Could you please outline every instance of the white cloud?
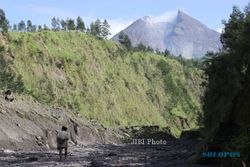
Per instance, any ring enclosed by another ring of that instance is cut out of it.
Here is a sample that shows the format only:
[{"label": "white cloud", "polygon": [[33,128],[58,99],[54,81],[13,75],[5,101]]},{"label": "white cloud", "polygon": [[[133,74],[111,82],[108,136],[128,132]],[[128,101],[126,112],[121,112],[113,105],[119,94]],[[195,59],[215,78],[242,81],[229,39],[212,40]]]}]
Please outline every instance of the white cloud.
[{"label": "white cloud", "polygon": [[223,32],[223,28],[220,28],[216,30],[217,32],[222,33]]},{"label": "white cloud", "polygon": [[111,36],[109,37],[113,36],[121,31],[131,24],[133,24],[131,23],[135,20],[132,21],[130,20],[114,19],[107,19],[110,25],[110,28]]},{"label": "white cloud", "polygon": [[[121,31],[131,24],[137,19],[140,19],[138,18],[137,18],[133,20],[117,19],[107,19],[110,25],[111,25],[110,30],[110,32],[113,34],[110,36],[113,36]],[[172,21],[176,18],[178,11],[179,10],[171,10],[173,11],[168,11],[162,14],[157,16],[152,15],[148,15],[156,22],[168,22]]]},{"label": "white cloud", "polygon": [[163,14],[156,16],[149,16],[156,22],[169,22],[173,21],[176,17],[178,12],[178,10],[171,10],[173,11],[168,11],[163,13]]}]

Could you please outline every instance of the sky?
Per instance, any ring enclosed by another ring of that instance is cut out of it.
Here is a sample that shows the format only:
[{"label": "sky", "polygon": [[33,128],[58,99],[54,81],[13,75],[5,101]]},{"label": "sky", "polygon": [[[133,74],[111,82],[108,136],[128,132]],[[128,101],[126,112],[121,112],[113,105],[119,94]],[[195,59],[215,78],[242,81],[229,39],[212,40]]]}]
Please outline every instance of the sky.
[{"label": "sky", "polygon": [[151,16],[161,20],[168,19],[172,14],[177,12],[178,9],[197,19],[209,27],[217,31],[221,31],[223,27],[222,22],[223,19],[228,19],[234,5],[235,5],[242,9],[250,2],[249,0],[0,0],[0,8],[4,10],[11,25],[20,22],[20,20],[31,20],[33,24],[40,25],[46,24],[50,27],[51,18],[55,16],[61,19],[71,18],[75,19],[77,16],[81,16],[87,25],[98,18],[102,20],[107,19],[111,26],[110,30],[113,36],[129,25],[134,21],[145,16]]}]

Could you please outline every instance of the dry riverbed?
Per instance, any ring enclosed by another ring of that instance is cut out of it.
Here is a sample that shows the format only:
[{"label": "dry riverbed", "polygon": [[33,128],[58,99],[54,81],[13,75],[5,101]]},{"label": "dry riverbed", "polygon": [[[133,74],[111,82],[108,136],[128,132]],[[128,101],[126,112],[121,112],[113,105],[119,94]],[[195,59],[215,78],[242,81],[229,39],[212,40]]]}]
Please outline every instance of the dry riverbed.
[{"label": "dry riverbed", "polygon": [[190,166],[195,167],[199,167],[199,165],[190,165],[188,161],[195,153],[197,142],[193,141],[177,140],[167,141],[167,143],[163,145],[133,145],[129,144],[123,145],[115,145],[111,144],[101,145],[96,144],[94,145],[85,145],[71,146],[69,149],[69,155],[67,159],[61,162],[58,161],[59,158],[56,150],[52,151],[45,151],[41,152],[37,151],[29,152],[21,152],[23,151],[0,153],[0,162],[1,166],[8,167],[14,166],[21,167],[32,167],[36,166],[43,167],[84,167],[82,166],[105,167],[117,166],[124,167],[134,166],[163,167],[186,167]]}]

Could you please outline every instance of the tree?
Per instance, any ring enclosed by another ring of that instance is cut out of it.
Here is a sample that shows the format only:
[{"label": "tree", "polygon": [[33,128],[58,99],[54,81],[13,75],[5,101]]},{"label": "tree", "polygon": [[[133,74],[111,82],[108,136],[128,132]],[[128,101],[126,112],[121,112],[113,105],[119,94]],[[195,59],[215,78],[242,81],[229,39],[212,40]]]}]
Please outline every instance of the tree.
[{"label": "tree", "polygon": [[62,19],[60,23],[61,23],[61,29],[64,31],[68,30],[67,29],[67,22],[66,21]]},{"label": "tree", "polygon": [[163,54],[165,57],[168,56],[170,56],[170,51],[166,48]]},{"label": "tree", "polygon": [[38,31],[42,31],[42,29],[43,29],[41,25],[38,25]]},{"label": "tree", "polygon": [[24,21],[22,19],[18,24],[18,31],[22,31],[22,32],[26,30],[26,26]]},{"label": "tree", "polygon": [[126,35],[122,30],[119,34],[118,39],[119,37],[119,42],[123,45],[129,50],[133,49],[132,48],[131,40],[129,39],[128,35]]},{"label": "tree", "polygon": [[91,31],[89,27],[86,29],[87,34],[88,33],[91,34]]},{"label": "tree", "polygon": [[107,21],[106,19],[105,19],[102,24],[101,29],[101,36],[103,39],[107,39],[108,36],[111,35],[110,30],[109,32],[110,26]]},{"label": "tree", "polygon": [[43,26],[43,30],[48,31],[50,30],[48,26],[45,24]]},{"label": "tree", "polygon": [[6,18],[5,13],[1,8],[0,10],[0,30],[4,32],[8,32],[8,23],[9,23],[7,19]]},{"label": "tree", "polygon": [[98,18],[96,21],[91,23],[90,26],[90,33],[94,36],[100,38],[101,38],[101,22]]},{"label": "tree", "polygon": [[[238,150],[243,155],[242,159],[249,159],[249,133],[245,133],[249,130],[250,124],[249,120],[250,114],[249,110],[250,106],[250,96],[249,98],[250,90],[249,84],[250,82],[250,22],[249,4],[243,13],[238,7],[233,7],[233,10],[228,21],[224,21],[225,28],[221,35],[221,39],[224,50],[218,53],[208,53],[204,62],[204,70],[208,79],[205,92],[203,110],[204,108],[204,115],[203,122],[207,134],[206,138],[214,144],[220,143],[221,149],[229,148],[233,150]],[[238,163],[234,162],[234,166],[241,166],[241,159]],[[231,165],[222,165],[226,167]]]},{"label": "tree", "polygon": [[157,54],[162,54],[162,52],[158,49],[160,48],[156,48],[155,51]]},{"label": "tree", "polygon": [[32,31],[30,32],[36,32],[37,30],[37,26],[35,25],[32,26]]},{"label": "tree", "polygon": [[15,23],[12,27],[12,31],[17,31],[18,29],[16,24]]},{"label": "tree", "polygon": [[145,52],[147,49],[147,48],[141,41],[135,48],[135,50],[140,51],[141,51]]},{"label": "tree", "polygon": [[51,20],[51,26],[53,27],[51,27],[53,31],[60,31],[60,22],[59,18],[57,18],[53,17]]},{"label": "tree", "polygon": [[240,34],[243,30],[244,26],[244,15],[240,10],[238,7],[234,6],[233,9],[233,11],[228,22],[224,21],[223,22],[224,26],[225,24],[224,33],[221,34],[221,41],[223,45],[224,49],[229,50],[234,50],[238,48],[239,40],[241,40],[240,38]]},{"label": "tree", "polygon": [[27,23],[27,32],[32,32],[32,28],[33,26],[31,20],[28,20]]},{"label": "tree", "polygon": [[9,22],[10,21],[6,20],[7,22],[7,24],[8,30],[12,29],[12,27]]},{"label": "tree", "polygon": [[81,17],[79,16],[78,15],[77,20],[76,30],[83,32],[86,30],[85,25]]},{"label": "tree", "polygon": [[[96,31],[95,28],[96,30],[94,22],[91,22],[89,30],[90,34],[94,36],[96,35]],[[87,30],[88,32],[88,29]]]},{"label": "tree", "polygon": [[67,19],[67,29],[70,30],[75,30],[76,29],[75,26],[75,21],[72,19]]},{"label": "tree", "polygon": [[101,37],[101,31],[102,27],[101,22],[98,18],[95,22],[96,34],[97,32],[96,36],[98,37]]},{"label": "tree", "polygon": [[151,47],[149,46],[148,45],[146,50],[149,52],[154,52],[154,49]]}]

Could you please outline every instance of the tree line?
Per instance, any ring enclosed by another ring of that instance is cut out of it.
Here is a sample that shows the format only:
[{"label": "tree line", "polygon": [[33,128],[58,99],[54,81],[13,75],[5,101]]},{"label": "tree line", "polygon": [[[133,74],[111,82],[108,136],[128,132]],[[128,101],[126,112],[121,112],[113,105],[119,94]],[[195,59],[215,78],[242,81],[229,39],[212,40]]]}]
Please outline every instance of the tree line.
[{"label": "tree line", "polygon": [[51,30],[52,31],[74,31],[85,32],[102,39],[107,39],[110,34],[111,36],[110,30],[110,26],[107,20],[105,18],[103,22],[102,23],[99,18],[95,20],[97,21],[91,22],[90,27],[86,27],[84,21],[79,15],[76,20],[69,18],[65,20],[54,17],[51,20],[51,25],[50,27],[45,24],[43,25],[37,25],[33,24],[31,20],[26,21],[22,20],[18,23],[11,26],[10,25],[5,15],[5,13],[1,8],[0,10],[0,30],[4,32],[8,32],[8,30],[15,31],[24,32],[28,32],[47,31]]},{"label": "tree line", "polygon": [[12,31],[29,32],[33,32],[45,30],[60,31],[73,31],[86,32],[91,34],[99,38],[107,39],[108,36],[111,35],[110,30],[109,32],[110,26],[107,20],[106,19],[102,22],[98,19],[95,21],[91,23],[89,28],[86,28],[85,24],[83,20],[79,15],[76,20],[69,18],[65,20],[54,17],[51,20],[51,28],[49,28],[45,23],[43,26],[39,25],[33,25],[31,20],[28,20],[25,24],[25,21],[21,20],[18,24],[14,24],[12,27]]},{"label": "tree line", "polygon": [[160,54],[164,56],[168,56],[171,55],[170,51],[166,48],[164,52],[162,52],[158,49],[155,49],[155,51],[152,47],[144,45],[141,41],[137,46],[133,46],[131,41],[128,35],[126,34],[122,31],[118,34],[118,40],[120,44],[121,44],[127,49],[131,51],[137,51],[150,52],[154,52],[158,54]]},{"label": "tree line", "polygon": [[204,99],[204,114],[203,123],[205,126],[206,137],[210,148],[218,147],[222,150],[228,150],[239,151],[242,156],[238,159],[234,159],[226,160],[223,162],[225,166],[240,166],[245,163],[247,167],[250,163],[250,156],[249,152],[250,148],[250,109],[249,111],[250,105],[250,53],[250,2],[243,12],[237,7],[235,5],[228,21],[223,21],[225,27],[221,36],[221,41],[223,45],[223,50],[218,53],[208,53],[204,61],[204,70],[208,77]]}]

